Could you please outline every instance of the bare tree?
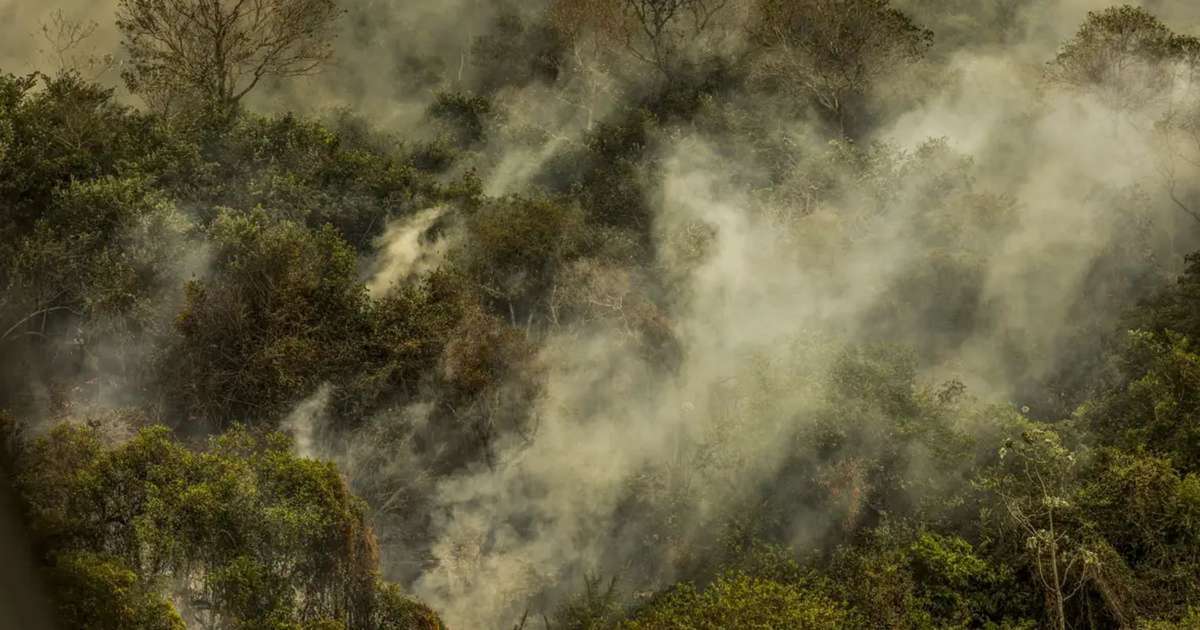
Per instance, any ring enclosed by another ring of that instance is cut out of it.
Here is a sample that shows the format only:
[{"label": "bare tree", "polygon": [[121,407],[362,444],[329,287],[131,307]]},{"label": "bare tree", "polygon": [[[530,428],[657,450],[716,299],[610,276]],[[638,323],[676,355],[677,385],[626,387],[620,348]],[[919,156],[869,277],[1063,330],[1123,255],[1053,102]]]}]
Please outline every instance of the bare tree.
[{"label": "bare tree", "polygon": [[75,72],[89,81],[96,81],[114,67],[115,61],[111,54],[100,55],[82,49],[83,44],[93,36],[99,25],[93,21],[82,21],[70,18],[58,9],[41,26],[41,33],[47,47],[42,53],[52,58],[60,73]]},{"label": "bare tree", "polygon": [[1156,166],[1162,178],[1169,198],[1176,207],[1196,221],[1200,223],[1200,211],[1191,199],[1194,195],[1194,187],[1187,185],[1200,167],[1200,110],[1194,107],[1185,107],[1178,110],[1172,108],[1155,126],[1159,141],[1156,147]]},{"label": "bare tree", "polygon": [[124,36],[124,44],[130,54],[131,66],[123,75],[131,90],[162,106],[181,98],[197,99],[208,105],[224,109],[233,107],[266,77],[294,77],[313,73],[331,58],[335,20],[342,12],[333,0],[119,0],[117,23]]},{"label": "bare tree", "polygon": [[665,75],[669,75],[690,40],[699,36],[709,30],[718,14],[727,6],[730,0],[623,0],[625,14],[632,19],[632,27],[624,31],[626,48],[635,57],[654,66]]},{"label": "bare tree", "polygon": [[654,68],[664,77],[669,79],[677,69],[685,54],[701,47],[705,38],[717,32],[719,26],[727,26],[723,18],[735,4],[735,0],[555,0],[551,6],[551,15],[556,28],[576,43],[588,35],[623,50],[631,57]]},{"label": "bare tree", "polygon": [[585,129],[591,130],[603,105],[612,100],[618,89],[618,84],[612,73],[613,57],[610,50],[621,21],[619,6],[610,0],[556,0],[549,8],[549,20],[552,27],[562,38],[567,45],[567,54],[563,66],[569,86],[557,98],[581,110],[585,117]]}]

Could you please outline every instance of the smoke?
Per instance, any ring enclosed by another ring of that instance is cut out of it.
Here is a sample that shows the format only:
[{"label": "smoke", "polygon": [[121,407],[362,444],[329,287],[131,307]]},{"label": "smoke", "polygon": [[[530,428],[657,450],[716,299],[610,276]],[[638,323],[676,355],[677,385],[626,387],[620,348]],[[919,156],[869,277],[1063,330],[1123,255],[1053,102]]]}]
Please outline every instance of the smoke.
[{"label": "smoke", "polygon": [[[248,96],[247,106],[256,111],[287,111],[318,113],[348,108],[371,119],[375,128],[411,131],[417,127],[437,90],[469,89],[479,80],[471,47],[499,12],[506,10],[536,11],[544,1],[515,3],[474,0],[344,0],[340,3],[346,12],[339,23],[333,64],[310,76],[285,80],[269,80]],[[56,0],[50,3],[34,3],[23,0],[0,0],[0,19],[4,20],[6,37],[0,38],[0,71],[22,74],[36,70],[51,72],[67,67],[81,70],[87,77],[113,87],[122,87],[120,71],[124,59],[121,48],[121,35],[115,23],[117,0]],[[87,36],[75,41],[60,32],[58,17],[67,25],[77,25]],[[61,60],[58,48],[71,42]],[[112,58],[111,64],[102,62],[106,56]]]},{"label": "smoke", "polygon": [[[917,349],[923,384],[959,377],[980,397],[1057,413],[1034,387],[1073,360],[1093,333],[1112,328],[1122,306],[1176,269],[1181,254],[1193,248],[1179,212],[1165,200],[1152,121],[1159,112],[1115,112],[1092,96],[1066,93],[1042,81],[1042,66],[1099,0],[983,2],[911,0],[897,4],[936,31],[938,56],[916,76],[922,96],[895,104],[873,146],[860,147],[873,167],[838,162],[848,147],[828,144],[807,122],[782,117],[789,104],[771,96],[736,103],[737,114],[771,121],[769,135],[787,140],[801,155],[779,187],[798,195],[766,194],[753,186],[769,168],[742,139],[695,125],[670,126],[653,139],[645,199],[653,211],[657,272],[672,282],[663,309],[680,346],[680,362],[669,370],[649,358],[622,327],[601,322],[548,334],[537,358],[545,377],[533,434],[501,436],[495,460],[435,479],[425,468],[411,439],[432,413],[426,403],[381,412],[338,449],[320,441],[332,390],[326,385],[296,407],[283,424],[303,456],[333,456],[373,507],[389,574],[407,577],[415,594],[440,611],[451,628],[509,627],[526,611],[550,610],[591,574],[628,576],[640,588],[662,587],[683,574],[693,549],[715,546],[720,524],[739,511],[748,489],[772,482],[795,451],[793,435],[818,421],[830,400],[833,359],[857,341],[884,341]],[[435,90],[470,87],[476,79],[470,45],[500,10],[494,2],[355,1],[338,40],[338,66],[312,79],[278,83],[255,95],[251,108],[316,110],[350,106],[382,127],[426,134],[417,124]],[[579,83],[575,95],[534,84],[505,89],[497,97],[506,127],[480,149],[485,192],[497,196],[525,190],[549,160],[579,143],[626,95],[606,82],[603,90]],[[393,221],[379,239],[367,286],[373,296],[439,265],[448,243],[430,231],[453,210],[439,206]],[[785,526],[796,549],[810,549],[844,526],[843,516],[795,509]],[[1188,2],[1146,2],[1181,33],[1195,30],[1200,11]],[[19,34],[45,19],[45,10],[9,0],[0,15]],[[19,36],[0,41],[0,66],[22,67],[37,46]],[[80,18],[111,24],[111,3],[80,4]],[[110,32],[97,29],[95,46],[116,48]],[[982,43],[973,35],[1002,21],[993,39]],[[519,130],[536,127],[540,140],[529,142]],[[914,468],[928,466],[926,454],[915,452]]]},{"label": "smoke", "polygon": [[327,383],[317,389],[313,394],[298,404],[280,424],[281,430],[291,435],[294,441],[296,451],[301,457],[316,458],[325,455],[318,442],[320,434],[330,400],[331,388]]},{"label": "smoke", "polygon": [[433,269],[445,254],[446,244],[436,236],[433,243],[427,242],[428,230],[449,211],[447,207],[440,206],[427,209],[412,215],[391,222],[375,243],[378,250],[367,285],[369,293],[374,296],[382,295],[395,285],[413,276]]},{"label": "smoke", "polygon": [[248,105],[256,110],[316,112],[348,108],[370,119],[375,128],[416,132],[428,106],[438,91],[471,89],[479,79],[472,48],[475,38],[485,33],[488,25],[499,12],[516,5],[525,11],[535,11],[543,0],[516,4],[479,0],[346,0],[341,4],[347,11],[340,24],[333,63],[315,75],[298,80],[272,81],[251,96]]},{"label": "smoke", "polygon": [[[37,70],[51,72],[60,69],[63,65],[79,67],[86,71],[92,58],[98,59],[107,55],[119,55],[120,35],[115,23],[116,2],[98,2],[71,0],[49,3],[33,3],[20,0],[2,0],[0,4],[0,17],[5,25],[5,36],[0,39],[0,71],[22,74]],[[73,38],[61,29],[75,25],[80,29],[76,34],[87,36]],[[115,72],[106,72],[102,78],[114,83],[119,79]]]},{"label": "smoke", "polygon": [[[639,576],[638,584],[666,585],[676,578],[672,554],[714,540],[719,516],[735,513],[741,491],[775,478],[787,457],[785,437],[816,421],[828,393],[831,359],[851,340],[880,339],[922,349],[923,383],[957,375],[984,399],[1025,402],[1030,383],[1045,379],[1073,357],[1082,336],[1113,326],[1121,308],[1139,290],[1127,278],[1167,278],[1193,242],[1178,242],[1180,214],[1163,198],[1161,171],[1153,158],[1152,111],[1133,119],[1086,95],[1068,94],[1043,84],[1039,67],[1098,3],[1062,2],[1026,6],[1016,27],[1019,40],[1007,46],[960,50],[948,55],[923,101],[896,116],[878,138],[888,142],[876,154],[893,165],[879,169],[878,189],[846,172],[836,174],[846,187],[841,197],[814,210],[764,201],[742,183],[764,165],[726,160],[737,139],[683,131],[658,138],[663,170],[648,197],[655,210],[657,247],[682,282],[668,317],[682,345],[682,364],[669,373],[645,359],[621,331],[600,326],[547,339],[540,357],[547,375],[536,435],[501,445],[500,465],[459,474],[436,484],[433,562],[412,588],[457,627],[504,627],[579,587],[584,574],[630,575],[648,563],[638,532],[673,532],[674,540],[655,539],[659,574]],[[957,283],[972,295],[905,294],[910,280],[937,274],[945,257],[972,260],[973,279]],[[652,487],[673,510],[670,527],[645,526],[627,512],[629,498]],[[792,542],[801,549],[820,543],[841,521],[799,510],[789,524]],[[698,264],[670,256],[680,234],[699,226],[712,235]],[[950,337],[949,322],[930,315],[960,301],[975,324],[965,336]],[[780,122],[777,131],[809,144],[815,135],[802,123]],[[923,453],[911,453],[916,467],[928,466]]]}]

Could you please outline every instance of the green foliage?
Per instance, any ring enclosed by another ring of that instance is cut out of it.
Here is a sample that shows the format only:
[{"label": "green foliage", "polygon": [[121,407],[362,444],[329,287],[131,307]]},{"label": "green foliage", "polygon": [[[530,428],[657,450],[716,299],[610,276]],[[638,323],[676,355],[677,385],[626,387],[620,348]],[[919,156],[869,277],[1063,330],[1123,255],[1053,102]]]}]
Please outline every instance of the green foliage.
[{"label": "green foliage", "polygon": [[[173,295],[188,259],[190,225],[177,209],[142,178],[105,178],[75,182],[55,192],[50,205],[25,237],[0,250],[0,345],[11,359],[0,373],[11,369],[54,374],[53,379],[94,378],[105,384],[128,385],[142,375],[149,340],[164,333],[170,316],[160,306],[164,297]],[[80,363],[73,371],[51,366],[55,352],[66,352]],[[21,387],[0,388],[0,401],[7,395],[24,404]],[[19,371],[3,379],[21,380]]]},{"label": "green foliage", "polygon": [[720,576],[703,591],[685,583],[658,597],[636,613],[633,618],[621,626],[630,630],[651,629],[678,629],[715,630],[727,628],[749,628],[765,630],[769,628],[827,629],[844,628],[851,617],[844,607],[827,596],[799,585],[794,585],[733,573]]},{"label": "green foliage", "polygon": [[1175,620],[1146,620],[1142,622],[1137,626],[1138,630],[1184,630],[1200,625],[1200,612],[1190,609],[1181,619]]},{"label": "green foliage", "polygon": [[1098,438],[1104,443],[1130,450],[1144,449],[1171,459],[1173,465],[1183,472],[1197,472],[1196,458],[1200,453],[1200,435],[1195,431],[1192,420],[1198,412],[1200,389],[1200,356],[1192,350],[1190,338],[1171,332],[1160,335],[1143,331],[1130,332],[1128,345],[1123,358],[1123,371],[1127,380],[1087,409],[1085,413]]},{"label": "green foliage", "polygon": [[176,443],[162,427],[146,429],[121,446],[106,446],[95,428],[62,423],[21,453],[17,480],[42,547],[58,560],[52,575],[68,589],[64,605],[83,606],[95,598],[109,598],[117,610],[72,608],[70,614],[125,614],[166,619],[148,627],[183,627],[155,592],[157,585],[168,585],[195,609],[188,614],[233,628],[327,627],[334,621],[344,628],[438,628],[436,618],[403,599],[391,586],[377,586],[375,544],[359,503],[332,464],[299,458],[291,453],[291,442],[279,435],[256,436],[239,427],[213,440],[206,451],[193,452]]},{"label": "green foliage", "polygon": [[612,578],[605,585],[599,577],[584,576],[584,591],[562,606],[555,614],[551,627],[562,630],[602,630],[615,627],[623,612],[619,604],[616,579]]},{"label": "green foliage", "polygon": [[86,552],[61,554],[49,572],[48,581],[58,603],[58,621],[67,627],[101,630],[123,630],[131,628],[150,630],[183,630],[185,625],[173,606],[131,570],[114,558]]},{"label": "green foliage", "polygon": [[894,524],[887,524],[871,532],[866,543],[840,549],[833,568],[836,587],[846,601],[863,616],[865,627],[927,628],[1021,627],[1017,621],[1030,604],[1022,598],[1011,568],[982,557],[970,543],[957,536],[949,536],[927,531],[916,531]]},{"label": "green foliage", "polygon": [[[1041,193],[1039,180],[1002,187],[1053,98],[991,123],[1012,137],[972,160],[943,138],[907,150],[870,140],[891,131],[899,97],[941,107],[924,84],[989,68],[975,55],[958,56],[967,35],[987,45],[1010,44],[1032,2],[719,1],[563,0],[541,7],[500,4],[463,33],[457,74],[444,59],[373,46],[399,19],[372,0],[358,8],[346,34],[403,67],[381,81],[401,108],[429,93],[423,125],[393,136],[352,115],[257,114],[232,105],[241,98],[206,61],[189,77],[163,75],[170,55],[134,41],[133,87],[152,97],[153,114],[136,111],[75,72],[0,79],[0,406],[47,433],[15,437],[17,485],[64,627],[442,630],[438,614],[379,578],[372,521],[394,553],[388,575],[409,583],[436,562],[444,569],[542,540],[543,515],[505,515],[461,549],[436,538],[459,508],[491,500],[550,502],[556,454],[524,447],[601,407],[680,423],[609,437],[619,456],[602,502],[613,522],[580,524],[566,545],[620,551],[595,560],[621,580],[587,579],[574,599],[559,584],[533,585],[526,622],[565,628],[870,628],[1195,627],[1200,598],[1200,352],[1200,254],[1191,255],[1177,285],[1132,308],[1123,338],[1114,313],[1155,292],[1177,249],[1193,242],[1175,226],[1156,225],[1156,189],[1099,184],[1085,194],[1099,228],[1061,246],[1071,290],[999,304],[997,285],[1037,269],[1008,269],[1042,221],[1014,193]],[[1197,134],[1193,113],[1168,101],[1196,69],[1200,45],[1138,7],[1094,11],[1049,65],[1049,78],[1121,115],[1172,110],[1154,129],[1169,154]],[[745,278],[769,299],[811,277],[821,317],[801,316],[760,338],[754,318],[718,323],[724,297],[695,300],[697,279],[744,254],[785,279]],[[663,197],[662,178],[691,167],[688,147],[713,144],[717,216],[672,226],[679,203]],[[364,280],[381,265],[373,257],[409,218],[437,214],[421,234],[418,269],[386,286]],[[300,436],[342,459],[352,486],[332,464],[297,457],[287,438],[268,432],[292,415]],[[557,351],[602,340],[619,348],[576,371],[558,371]],[[948,374],[966,362],[976,396],[1007,394],[1017,403],[985,405]],[[621,379],[636,381],[626,408],[601,399]],[[959,39],[926,63],[932,35],[922,22]],[[522,559],[537,573],[559,558],[535,550]],[[1043,327],[1034,317],[1051,302],[1066,321]],[[330,1],[317,0],[310,18],[336,14]],[[686,360],[703,347],[718,351],[700,366]],[[185,443],[151,421],[167,421],[194,442]],[[331,77],[343,94],[354,94],[354,78]],[[531,478],[506,485],[535,456]],[[1036,294],[1051,285],[1013,281]]]},{"label": "green foliage", "polygon": [[395,396],[417,396],[423,386],[428,384],[436,368],[443,359],[446,346],[456,338],[469,306],[460,281],[448,273],[435,273],[418,283],[399,286],[368,305],[366,316],[370,328],[363,340],[359,362],[343,382],[333,401],[339,416],[349,418],[365,417],[380,404]]},{"label": "green foliage", "polygon": [[[828,376],[828,396],[816,412],[814,424],[799,431],[795,440],[816,452],[818,467],[806,482],[806,491],[847,529],[870,524],[885,514],[900,517],[919,515],[930,520],[947,517],[964,502],[968,470],[977,457],[970,439],[954,420],[956,397],[962,388],[951,383],[939,391],[923,391],[916,382],[915,357],[909,352],[886,345],[851,348],[835,357]],[[797,458],[796,466],[803,466],[804,458]]]},{"label": "green foliage", "polygon": [[1124,589],[1124,604],[1137,612],[1139,616],[1158,617],[1179,609],[1199,596],[1195,564],[1190,559],[1200,548],[1197,525],[1200,514],[1200,480],[1193,474],[1182,474],[1165,459],[1143,454],[1131,454],[1112,449],[1102,449],[1090,465],[1090,474],[1080,491],[1078,502],[1096,531],[1103,535],[1120,559],[1120,566],[1105,576],[1115,588]]},{"label": "green foliage", "polygon": [[186,254],[188,223],[167,199],[149,187],[145,180],[136,178],[103,178],[98,180],[74,182],[54,194],[51,203],[30,234],[13,254],[9,291],[31,293],[29,301],[34,308],[67,307],[78,310],[87,318],[128,316],[131,325],[144,324],[149,301],[171,287],[177,278],[174,268]]},{"label": "green foliage", "polygon": [[161,299],[175,288],[187,248],[187,222],[156,186],[187,170],[194,156],[187,141],[171,136],[162,122],[114,103],[112,93],[67,72],[52,78],[0,76],[0,139],[4,144],[0,164],[0,278],[0,346],[8,360],[0,369],[0,404],[23,410],[37,404],[38,390],[58,388],[74,378],[128,381],[145,359],[142,340],[162,327]]},{"label": "green foliage", "polygon": [[0,116],[4,150],[0,152],[0,208],[6,219],[0,229],[0,242],[6,242],[30,229],[50,205],[54,191],[73,182],[108,176],[134,176],[145,174],[165,180],[172,179],[193,157],[190,144],[169,134],[166,126],[152,116],[136,112],[115,102],[112,91],[86,81],[76,74],[65,73],[53,77],[0,75]]},{"label": "green foliage", "polygon": [[512,325],[519,325],[527,317],[533,303],[543,300],[556,274],[566,261],[578,255],[583,235],[583,221],[577,209],[551,199],[510,197],[483,204],[467,220],[467,239],[460,253],[460,266],[486,297],[496,301],[513,318]]},{"label": "green foliage", "polygon": [[430,118],[440,124],[443,130],[458,147],[471,148],[483,141],[489,125],[494,115],[492,102],[486,96],[477,96],[459,92],[440,92],[428,110]]},{"label": "green foliage", "polygon": [[407,597],[393,584],[381,583],[376,594],[377,601],[371,627],[377,630],[446,630],[436,613],[426,606]]},{"label": "green foliage", "polygon": [[921,59],[932,44],[933,32],[915,24],[908,15],[892,7],[888,0],[758,0],[750,34],[762,51],[754,72],[768,87],[782,92],[802,102],[808,102],[822,114],[841,137],[862,138],[867,96],[877,80]]},{"label": "green foliage", "polygon": [[1146,330],[1161,335],[1171,331],[1192,339],[1200,338],[1200,251],[1184,257],[1185,267],[1173,287],[1166,287],[1156,295],[1150,296],[1136,309],[1131,310],[1128,316],[1129,328]]},{"label": "green foliage", "polygon": [[210,220],[220,207],[246,209],[263,207],[275,218],[288,219],[315,229],[330,223],[358,250],[367,250],[389,221],[456,195],[449,187],[443,187],[422,172],[422,158],[411,156],[398,140],[363,129],[360,121],[344,114],[327,123],[289,115],[263,116],[248,113],[237,118],[231,127],[206,143],[202,156],[206,162],[197,177],[178,190],[179,194],[204,208],[203,217]]},{"label": "green foliage", "polygon": [[645,235],[650,226],[650,211],[644,198],[644,176],[646,168],[653,168],[653,164],[646,164],[643,153],[651,142],[649,131],[653,118],[643,110],[623,120],[598,126],[587,142],[585,154],[575,159],[586,168],[576,185],[590,219],[601,224],[630,230],[639,236]]},{"label": "green foliage", "polygon": [[565,46],[559,33],[545,23],[528,21],[512,8],[503,7],[495,17],[493,23],[486,33],[476,38],[472,46],[472,62],[479,76],[479,83],[482,93],[492,93],[506,87],[519,88],[534,82],[553,83],[558,77]]},{"label": "green foliage", "polygon": [[337,374],[344,373],[360,360],[361,341],[370,331],[366,290],[358,280],[354,253],[331,227],[314,233],[293,222],[272,220],[261,212],[246,214],[224,212],[208,229],[213,248],[212,273],[204,280],[194,280],[187,285],[186,303],[177,321],[180,338],[164,359],[164,380],[171,397],[180,404],[185,417],[197,417],[223,425],[239,419],[278,417],[285,409]]}]

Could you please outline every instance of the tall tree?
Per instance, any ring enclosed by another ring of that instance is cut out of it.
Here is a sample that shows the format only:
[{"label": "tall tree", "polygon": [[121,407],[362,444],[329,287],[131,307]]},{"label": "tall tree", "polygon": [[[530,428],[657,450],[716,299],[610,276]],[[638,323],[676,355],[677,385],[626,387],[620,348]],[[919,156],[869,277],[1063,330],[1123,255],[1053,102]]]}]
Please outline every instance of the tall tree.
[{"label": "tall tree", "polygon": [[703,47],[719,30],[723,20],[736,6],[731,0],[554,0],[550,6],[551,20],[555,27],[568,41],[581,42],[588,36],[595,37],[621,50],[634,60],[654,68],[661,76],[670,79],[686,59],[687,54]]},{"label": "tall tree", "polygon": [[1195,104],[1200,86],[1200,38],[1178,34],[1144,8],[1124,5],[1090,13],[1075,35],[1061,46],[1055,58],[1048,63],[1047,78],[1067,90],[1091,95],[1111,110],[1127,115],[1148,115],[1154,118],[1158,140],[1155,157],[1169,198],[1181,211],[1200,222],[1195,199],[1197,192],[1190,184],[1200,163],[1200,108]]},{"label": "tall tree", "polygon": [[123,75],[131,91],[141,94],[155,106],[168,109],[181,101],[198,100],[203,104],[225,109],[235,105],[266,77],[288,77],[312,74],[331,58],[335,19],[343,12],[333,0],[119,0],[117,21],[133,64]]},{"label": "tall tree", "polygon": [[634,57],[651,64],[669,77],[673,67],[679,62],[678,58],[690,43],[713,26],[715,17],[729,4],[729,0],[623,0],[624,11],[633,28],[626,28],[624,42],[627,49]]},{"label": "tall tree", "polygon": [[[1078,594],[1102,569],[1100,562],[1103,546],[1087,538],[1086,516],[1079,514],[1076,498],[1079,469],[1075,454],[1062,445],[1060,436],[1052,430],[1034,427],[1022,432],[1019,440],[1008,439],[999,453],[999,465],[984,480],[983,485],[993,491],[1007,514],[1009,526],[1015,527],[1015,534],[1024,538],[1032,575],[1045,596],[1048,617],[1054,629],[1065,630],[1068,626],[1067,602]],[[1110,611],[1125,626],[1120,607],[1113,604]]]},{"label": "tall tree", "polygon": [[549,8],[548,19],[551,26],[563,41],[566,48],[562,65],[564,85],[560,100],[579,109],[585,116],[585,128],[591,132],[603,107],[613,102],[619,90],[619,84],[613,72],[617,58],[613,53],[620,20],[619,6],[609,0],[555,0]]},{"label": "tall tree", "polygon": [[752,39],[763,48],[764,54],[754,70],[756,75],[795,97],[813,102],[845,136],[854,137],[860,129],[862,101],[875,81],[923,57],[932,42],[932,32],[917,25],[905,14],[891,7],[888,0],[759,0],[757,15],[751,26]]},{"label": "tall tree", "polygon": [[1119,111],[1139,108],[1166,96],[1178,72],[1194,66],[1200,53],[1200,39],[1175,34],[1154,15],[1142,8],[1125,5],[1090,13],[1074,37],[1063,45],[1049,66],[1048,75],[1051,80],[1074,89],[1093,92],[1107,105]]}]

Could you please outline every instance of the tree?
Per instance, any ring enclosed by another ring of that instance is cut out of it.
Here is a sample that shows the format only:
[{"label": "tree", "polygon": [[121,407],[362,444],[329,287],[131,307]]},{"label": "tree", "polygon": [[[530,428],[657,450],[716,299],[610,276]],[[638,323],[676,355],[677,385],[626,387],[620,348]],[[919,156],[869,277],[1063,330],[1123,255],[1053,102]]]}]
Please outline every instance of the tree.
[{"label": "tree", "polygon": [[407,597],[394,584],[382,583],[377,587],[375,612],[372,618],[372,627],[378,630],[446,630],[436,613],[424,605]]},{"label": "tree", "polygon": [[1108,569],[1096,576],[1100,595],[1106,605],[1122,612],[1117,618],[1167,617],[1194,601],[1200,592],[1200,569],[1193,560],[1200,549],[1200,534],[1195,525],[1200,514],[1200,478],[1193,474],[1182,475],[1168,459],[1141,452],[1130,453],[1113,448],[1099,448],[1091,459],[1079,497],[1081,509],[1110,545]]},{"label": "tree", "polygon": [[1073,38],[1063,45],[1049,67],[1048,75],[1054,81],[1072,88],[1096,93],[1106,105],[1120,111],[1142,107],[1165,95],[1173,80],[1175,70],[1169,62],[1174,60],[1193,61],[1200,52],[1200,41],[1193,37],[1176,35],[1154,15],[1142,8],[1123,5],[1089,13],[1085,21]]},{"label": "tree", "polygon": [[168,110],[179,102],[197,99],[203,104],[225,110],[234,106],[266,77],[291,77],[311,74],[331,58],[334,22],[341,12],[334,0],[119,0],[117,21],[133,65],[123,74],[131,91],[142,94],[155,106]]},{"label": "tree", "polygon": [[436,615],[378,578],[376,543],[362,506],[333,464],[295,456],[290,440],[279,434],[253,435],[240,427],[211,440],[205,450],[193,451],[181,446],[164,427],[146,428],[121,445],[108,445],[88,417],[80,424],[66,422],[18,450],[16,477],[36,538],[34,547],[43,552],[67,627],[180,629],[183,625],[163,594],[188,604],[185,612],[189,626],[221,628],[373,628],[434,630],[441,627]]},{"label": "tree", "polygon": [[1074,37],[1062,46],[1046,72],[1050,80],[1074,91],[1092,95],[1113,111],[1125,114],[1149,112],[1158,119],[1155,125],[1158,138],[1155,155],[1170,200],[1185,213],[1200,222],[1200,213],[1194,205],[1195,188],[1188,185],[1200,164],[1200,109],[1195,105],[1200,84],[1200,38],[1175,33],[1155,16],[1143,8],[1124,5],[1090,13]]},{"label": "tree", "polygon": [[996,622],[1021,616],[1023,599],[1007,565],[990,563],[967,541],[957,536],[947,536],[928,531],[916,531],[902,522],[887,522],[868,533],[864,540],[836,550],[831,568],[838,594],[864,617],[864,628],[959,628],[996,627]]},{"label": "tree", "polygon": [[[1065,630],[1068,624],[1066,605],[1099,571],[1102,545],[1098,546],[1083,538],[1085,529],[1081,523],[1075,498],[1079,472],[1078,462],[1074,454],[1062,445],[1060,436],[1052,430],[1032,426],[1022,433],[1019,439],[1008,440],[999,452],[1000,463],[996,471],[985,479],[984,485],[994,491],[1010,522],[1025,538],[1025,547],[1036,582],[1045,594],[1049,616],[1054,628]],[[1120,607],[1110,606],[1120,622]]]},{"label": "tree", "polygon": [[863,100],[876,80],[922,58],[932,43],[933,33],[917,25],[905,14],[891,7],[888,0],[759,0],[751,31],[752,39],[763,48],[763,54],[754,71],[759,78],[796,98],[812,101],[830,119],[843,136],[854,138],[861,134]]},{"label": "tree", "polygon": [[287,114],[264,116],[247,112],[240,115],[230,128],[203,146],[204,167],[175,180],[172,192],[190,206],[199,207],[201,219],[212,219],[219,207],[246,209],[263,207],[276,217],[286,217],[317,230],[330,223],[348,243],[361,250],[373,249],[373,240],[383,233],[391,220],[437,204],[454,192],[415,169],[398,138],[365,130],[363,121],[347,113],[335,114],[334,120],[320,121]]},{"label": "tree", "polygon": [[1085,409],[1091,430],[1101,443],[1134,451],[1141,450],[1171,458],[1175,467],[1185,473],[1200,472],[1200,432],[1196,428],[1196,419],[1200,412],[1200,357],[1189,338],[1170,331],[1162,335],[1141,331],[1129,332],[1128,344],[1121,357],[1124,381]]},{"label": "tree", "polygon": [[714,630],[728,628],[793,628],[799,630],[821,630],[847,627],[850,618],[845,607],[817,590],[736,572],[731,572],[721,576],[705,590],[697,591],[691,584],[683,583],[657,598],[631,620],[620,626],[628,630],[657,629],[677,629]]},{"label": "tree", "polygon": [[117,630],[136,628],[148,630],[185,630],[184,622],[171,604],[133,571],[114,558],[99,554],[83,552],[62,554],[49,572],[49,581],[58,602],[59,622],[65,627]]},{"label": "tree", "polygon": [[60,9],[50,15],[49,21],[42,24],[41,31],[47,47],[42,53],[51,58],[58,68],[58,74],[71,73],[86,74],[90,80],[95,81],[112,69],[116,62],[112,54],[98,55],[80,48],[94,34],[99,25],[93,21],[84,22],[68,18]]},{"label": "tree", "polygon": [[243,214],[225,211],[208,227],[215,248],[213,272],[208,278],[187,283],[185,304],[176,322],[179,338],[163,359],[163,382],[170,400],[189,418],[226,426],[232,421],[278,419],[292,405],[312,393],[318,386],[363,365],[362,349],[369,332],[368,303],[365,287],[358,279],[354,252],[329,225],[316,232],[290,221],[272,220],[264,211]]},{"label": "tree", "polygon": [[535,308],[551,288],[554,277],[565,262],[574,258],[582,247],[584,219],[579,208],[550,198],[510,196],[488,202],[470,216],[466,223],[468,239],[460,250],[455,252],[459,267],[476,285],[489,301],[506,312],[513,327],[530,326],[535,318],[544,315]]},{"label": "tree", "polygon": [[729,5],[729,0],[623,0],[625,17],[633,23],[623,31],[624,46],[634,57],[653,66],[663,74],[669,77],[687,48],[714,25],[714,19]]},{"label": "tree", "polygon": [[617,89],[617,83],[612,74],[613,58],[610,50],[620,19],[616,4],[608,0],[555,0],[548,9],[548,20],[566,48],[560,69],[566,84],[557,98],[580,109],[585,115],[585,129],[590,132],[595,124],[600,108],[611,100]]},{"label": "tree", "polygon": [[[85,80],[77,73],[69,71],[51,77],[37,74],[21,77],[10,75],[0,76],[0,213],[6,219],[0,223],[0,244],[16,243],[51,206],[55,190],[75,182],[102,177],[140,174],[167,179],[185,160],[188,149],[180,138],[172,136],[150,116],[140,114],[117,102],[111,90]],[[0,265],[1,276],[7,265]]]},{"label": "tree", "polygon": [[[173,204],[151,188],[143,178],[104,178],[74,182],[57,190],[26,236],[0,245],[0,353],[10,360],[0,367],[0,382],[25,380],[51,386],[86,373],[93,387],[77,390],[97,393],[115,383],[125,383],[141,374],[148,338],[169,325],[162,298],[172,293],[186,259],[189,224]],[[29,397],[29,387],[0,388],[0,401],[11,395],[18,399]]]},{"label": "tree", "polygon": [[558,31],[579,43],[587,34],[618,46],[632,58],[653,68],[664,78],[670,79],[685,59],[685,54],[700,43],[702,38],[715,30],[722,14],[731,4],[731,0],[555,0],[550,7],[551,19]]},{"label": "tree", "polygon": [[471,49],[472,63],[478,73],[478,87],[484,94],[492,94],[506,87],[520,88],[535,83],[552,84],[559,75],[563,46],[560,34],[544,20],[527,19],[511,8],[502,8],[492,21],[491,29],[475,39]]},{"label": "tree", "polygon": [[1156,157],[1169,198],[1180,210],[1200,222],[1200,215],[1189,198],[1195,193],[1184,186],[1200,163],[1200,110],[1195,106],[1198,71],[1200,67],[1200,39],[1176,33],[1145,8],[1123,5],[1091,12],[1072,39],[1063,44],[1046,72],[1050,80],[1074,91],[1093,95],[1113,111],[1123,113],[1151,111],[1160,118],[1155,126],[1160,138]]}]

